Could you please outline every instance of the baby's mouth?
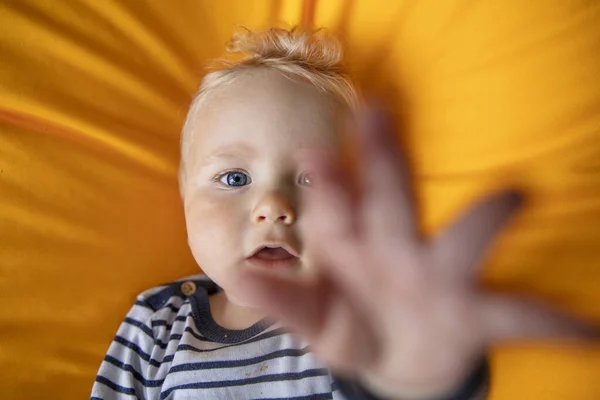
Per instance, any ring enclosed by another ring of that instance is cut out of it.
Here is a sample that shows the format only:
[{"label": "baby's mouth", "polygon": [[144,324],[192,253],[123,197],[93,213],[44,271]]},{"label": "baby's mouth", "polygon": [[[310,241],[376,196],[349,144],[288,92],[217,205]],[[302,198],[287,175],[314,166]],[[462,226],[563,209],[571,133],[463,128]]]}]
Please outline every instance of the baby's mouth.
[{"label": "baby's mouth", "polygon": [[298,265],[299,257],[292,253],[286,248],[278,246],[261,246],[255,250],[255,252],[246,260],[251,264],[258,267],[269,268],[290,268]]},{"label": "baby's mouth", "polygon": [[281,247],[263,247],[257,252],[252,256],[264,260],[282,260],[286,259],[297,258],[285,249]]}]

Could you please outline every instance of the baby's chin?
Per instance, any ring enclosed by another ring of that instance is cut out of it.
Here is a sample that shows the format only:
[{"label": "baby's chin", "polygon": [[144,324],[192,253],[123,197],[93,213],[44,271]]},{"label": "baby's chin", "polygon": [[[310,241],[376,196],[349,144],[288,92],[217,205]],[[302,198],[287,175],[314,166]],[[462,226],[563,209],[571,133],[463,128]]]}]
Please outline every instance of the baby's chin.
[{"label": "baby's chin", "polygon": [[282,280],[289,281],[295,281],[309,279],[312,274],[312,268],[308,267],[312,264],[301,262],[292,268],[284,268],[280,269],[270,268],[262,268],[254,266],[232,270],[224,276],[219,276],[216,281],[208,274],[209,278],[213,279],[225,294],[227,300],[240,307],[245,307],[254,308],[255,306],[252,300],[252,294],[248,292],[249,288],[248,283],[248,279],[265,279],[260,285],[275,285]]}]

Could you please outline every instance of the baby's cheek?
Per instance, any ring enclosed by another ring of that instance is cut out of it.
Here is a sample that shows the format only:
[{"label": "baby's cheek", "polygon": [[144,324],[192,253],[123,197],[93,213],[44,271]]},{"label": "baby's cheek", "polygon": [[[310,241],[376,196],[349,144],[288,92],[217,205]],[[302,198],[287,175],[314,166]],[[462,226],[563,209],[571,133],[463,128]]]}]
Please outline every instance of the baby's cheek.
[{"label": "baby's cheek", "polygon": [[209,190],[207,194],[205,190],[196,192],[186,208],[185,213],[186,223],[189,229],[195,229],[199,227],[211,227],[218,226],[218,222],[222,218],[228,206],[225,202],[219,202],[218,199],[213,199]]},{"label": "baby's cheek", "polygon": [[228,229],[227,221],[223,219],[223,212],[217,207],[191,207],[186,214],[186,222],[188,233],[188,238],[191,244],[202,247],[207,246],[221,244],[220,242],[226,234]]},{"label": "baby's cheek", "polygon": [[237,207],[229,202],[225,201],[213,201],[205,198],[188,206],[186,212],[186,221],[189,245],[196,260],[204,270],[227,262],[227,257],[239,247],[241,232]]}]

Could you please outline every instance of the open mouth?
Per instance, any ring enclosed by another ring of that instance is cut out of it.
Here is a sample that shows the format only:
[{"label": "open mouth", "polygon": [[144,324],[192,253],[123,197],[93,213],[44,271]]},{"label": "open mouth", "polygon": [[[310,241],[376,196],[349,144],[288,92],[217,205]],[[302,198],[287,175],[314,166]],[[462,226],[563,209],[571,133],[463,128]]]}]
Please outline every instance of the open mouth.
[{"label": "open mouth", "polygon": [[249,262],[255,266],[273,268],[288,268],[296,266],[300,258],[285,247],[273,245],[269,245],[267,246],[262,246],[256,249],[252,255],[248,259]]}]

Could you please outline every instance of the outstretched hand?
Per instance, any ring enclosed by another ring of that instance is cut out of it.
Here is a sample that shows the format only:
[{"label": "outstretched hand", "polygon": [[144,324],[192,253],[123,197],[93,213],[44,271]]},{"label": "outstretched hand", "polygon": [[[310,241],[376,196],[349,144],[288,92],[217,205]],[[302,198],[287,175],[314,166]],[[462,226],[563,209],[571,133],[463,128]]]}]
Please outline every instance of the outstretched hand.
[{"label": "outstretched hand", "polygon": [[355,138],[363,151],[359,167],[362,178],[360,199],[353,195],[354,180],[341,171],[340,166],[324,158],[315,158],[315,186],[306,200],[302,215],[307,233],[303,239],[317,261],[317,274],[306,280],[292,280],[248,270],[236,277],[242,284],[228,285],[241,289],[236,294],[280,320],[309,342],[313,351],[337,373],[358,380],[375,394],[390,398],[429,398],[450,393],[459,386],[492,343],[505,340],[557,336],[588,337],[593,333],[589,327],[541,304],[520,298],[487,292],[476,286],[478,265],[493,239],[519,209],[519,196],[509,193],[495,195],[481,201],[436,237],[425,240],[419,234],[406,171],[392,140],[394,134],[384,114],[372,108],[363,113]]}]

